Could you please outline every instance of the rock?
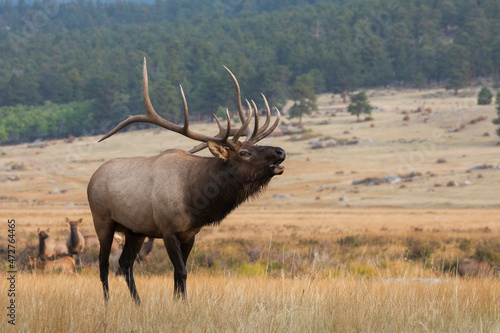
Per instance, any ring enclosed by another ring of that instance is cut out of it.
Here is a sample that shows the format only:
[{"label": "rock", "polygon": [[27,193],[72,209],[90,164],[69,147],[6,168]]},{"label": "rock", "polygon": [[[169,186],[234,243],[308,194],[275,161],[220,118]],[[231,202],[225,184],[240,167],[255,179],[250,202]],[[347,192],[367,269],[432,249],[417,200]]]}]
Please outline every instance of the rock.
[{"label": "rock", "polygon": [[451,187],[455,187],[459,186],[459,183],[455,181],[451,180],[447,183],[447,185],[445,186]]},{"label": "rock", "polygon": [[7,179],[9,181],[19,181],[20,179],[20,177],[16,175],[10,175],[12,176],[8,176]]},{"label": "rock", "polygon": [[325,148],[328,147],[332,147],[337,146],[337,141],[333,139],[329,139],[324,141],[323,140],[323,145]]},{"label": "rock", "polygon": [[62,192],[58,189],[57,188],[53,189],[53,190],[48,193],[50,194],[59,194]]},{"label": "rock", "polygon": [[402,181],[400,177],[396,174],[391,174],[384,177],[383,176],[383,181],[386,183],[392,184],[396,183],[400,183]]},{"label": "rock", "polygon": [[367,177],[369,178],[361,179],[356,179],[352,181],[352,185],[358,185],[362,184],[369,185],[379,185],[384,182],[382,179],[374,177]]},{"label": "rock", "polygon": [[443,185],[439,183],[435,183],[434,186],[435,187],[442,187]]},{"label": "rock", "polygon": [[39,139],[36,139],[35,141],[29,144],[28,143],[28,148],[42,148],[46,147],[46,142]]},{"label": "rock", "polygon": [[411,178],[422,176],[422,173],[418,172],[412,172],[410,173],[409,173],[405,175],[399,175],[400,178],[405,179],[413,179]]},{"label": "rock", "polygon": [[341,196],[343,197],[339,198],[339,201],[343,202],[347,202],[350,200],[345,196]]},{"label": "rock", "polygon": [[437,163],[447,163],[447,160],[443,158],[439,158],[436,162]]},{"label": "rock", "polygon": [[313,145],[319,143],[320,141],[320,139],[318,138],[312,138],[309,140],[309,144]]},{"label": "rock", "polygon": [[312,145],[314,146],[310,147],[313,149],[320,149],[337,146],[337,141],[333,139],[327,139],[329,140],[320,141]]},{"label": "rock", "polygon": [[293,196],[289,194],[277,194],[273,196],[272,195],[271,199],[275,199],[290,198]]},{"label": "rock", "polygon": [[492,169],[493,167],[493,165],[489,164],[485,164],[487,163],[479,165],[478,165],[471,168],[470,170],[477,170]]},{"label": "rock", "polygon": [[468,186],[472,184],[471,183],[469,180],[465,180],[463,184],[464,186]]},{"label": "rock", "polygon": [[284,134],[283,130],[278,128],[279,129],[276,129],[272,132],[270,136],[273,137],[280,137],[284,135]]}]

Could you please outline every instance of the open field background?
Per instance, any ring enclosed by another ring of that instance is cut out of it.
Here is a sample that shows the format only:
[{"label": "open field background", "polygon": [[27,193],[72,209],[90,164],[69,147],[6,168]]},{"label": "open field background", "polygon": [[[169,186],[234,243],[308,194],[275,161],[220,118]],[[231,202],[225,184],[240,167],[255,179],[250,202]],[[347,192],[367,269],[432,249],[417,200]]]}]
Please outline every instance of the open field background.
[{"label": "open field background", "polygon": [[[28,332],[68,331],[72,330],[118,332],[171,330],[178,331],[421,331],[500,332],[500,283],[498,278],[458,279],[455,272],[457,261],[471,255],[494,266],[500,264],[500,202],[500,155],[492,119],[496,117],[494,106],[476,106],[477,89],[470,88],[455,96],[442,90],[375,90],[367,92],[374,109],[374,121],[357,123],[346,111],[339,96],[323,95],[319,97],[320,111],[303,120],[305,133],[266,139],[263,143],[283,147],[287,152],[284,175],[274,178],[267,191],[257,199],[243,205],[218,226],[206,228],[200,232],[188,264],[188,303],[172,301],[173,280],[170,266],[161,242],[156,241],[150,264],[138,267],[138,289],[144,303],[140,310],[134,307],[122,279],[113,277],[110,282],[112,298],[107,308],[103,304],[94,251],[88,250],[84,257],[86,265],[71,276],[18,273],[18,329]],[[51,141],[43,148],[30,148],[26,145],[0,147],[0,215],[4,221],[15,217],[19,268],[28,255],[34,255],[37,242],[36,228],[50,228],[52,237],[65,239],[69,230],[63,218],[83,218],[83,234],[94,233],[86,196],[86,184],[98,165],[114,157],[152,155],[168,148],[190,149],[194,143],[175,134],[153,129],[120,134],[97,145],[97,137],[76,138],[73,142]],[[358,140],[358,144],[311,150],[311,140],[319,139]],[[380,179],[392,174],[411,175],[399,182],[371,185],[361,182],[368,178]],[[215,124],[195,124],[193,130],[209,134],[215,133]],[[2,249],[6,248],[7,226],[0,240]],[[2,277],[2,291],[8,285]]]}]

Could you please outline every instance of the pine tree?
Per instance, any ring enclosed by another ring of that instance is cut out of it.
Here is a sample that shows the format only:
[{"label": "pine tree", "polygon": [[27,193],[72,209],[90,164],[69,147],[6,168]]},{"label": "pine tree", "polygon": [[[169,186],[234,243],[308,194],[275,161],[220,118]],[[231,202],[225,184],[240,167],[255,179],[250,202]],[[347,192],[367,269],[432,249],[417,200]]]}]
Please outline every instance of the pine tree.
[{"label": "pine tree", "polygon": [[352,114],[357,116],[357,120],[359,123],[360,119],[360,115],[363,113],[367,114],[371,114],[373,108],[369,103],[368,99],[365,92],[363,91],[362,91],[357,94],[353,95],[350,96],[351,100],[351,104],[349,104],[348,108],[348,112]]},{"label": "pine tree", "polygon": [[468,77],[470,65],[466,59],[467,49],[461,45],[457,45],[453,44],[447,54],[448,68],[449,81],[445,89],[450,89],[454,90],[454,95],[457,95],[459,89],[464,88],[467,84]]},{"label": "pine tree", "polygon": [[305,74],[306,75],[301,75],[296,78],[294,85],[292,89],[292,98],[295,102],[289,111],[290,118],[299,117],[299,125],[303,124],[302,123],[302,116],[310,114],[312,111],[317,110],[316,97],[314,93],[314,81],[311,75]]},{"label": "pine tree", "polygon": [[[500,91],[497,91],[496,100],[496,106],[498,118],[494,119],[493,118],[493,123],[499,125],[500,125]],[[500,136],[500,128],[498,128],[496,132],[498,133],[496,134]]]},{"label": "pine tree", "polygon": [[485,86],[483,86],[483,87],[478,94],[478,105],[487,105],[491,104],[493,95],[492,94],[490,90]]}]

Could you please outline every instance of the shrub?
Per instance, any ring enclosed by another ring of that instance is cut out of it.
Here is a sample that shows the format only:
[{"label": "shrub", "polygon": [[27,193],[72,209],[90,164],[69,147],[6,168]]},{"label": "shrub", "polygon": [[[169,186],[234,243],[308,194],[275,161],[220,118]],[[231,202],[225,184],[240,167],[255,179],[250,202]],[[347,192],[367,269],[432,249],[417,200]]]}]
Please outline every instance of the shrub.
[{"label": "shrub", "polygon": [[419,239],[409,238],[406,240],[407,248],[407,255],[408,259],[413,259],[411,260],[420,259],[425,259],[429,257],[435,250],[438,245],[435,241],[424,241]]},{"label": "shrub", "polygon": [[491,104],[493,95],[492,94],[490,90],[485,86],[483,86],[483,87],[479,93],[478,96],[478,105],[487,105]]}]

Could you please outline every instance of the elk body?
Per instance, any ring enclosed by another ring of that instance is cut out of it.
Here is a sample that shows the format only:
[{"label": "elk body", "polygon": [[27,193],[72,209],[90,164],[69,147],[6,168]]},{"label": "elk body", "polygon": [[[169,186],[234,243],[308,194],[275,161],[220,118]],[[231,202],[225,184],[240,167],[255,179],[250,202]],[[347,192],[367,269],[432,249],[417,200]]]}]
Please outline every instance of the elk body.
[{"label": "elk body", "polygon": [[458,263],[458,267],[457,269],[459,276],[464,277],[480,277],[491,276],[493,275],[493,271],[487,262],[483,262],[478,260],[474,258],[465,258]]},{"label": "elk body", "polygon": [[39,246],[38,257],[43,260],[55,259],[57,255],[68,255],[68,249],[66,245],[63,241],[58,241],[53,239],[49,237],[48,233],[51,229],[44,230],[40,230],[38,227],[37,232],[39,236]]},{"label": "elk body", "polygon": [[80,254],[85,247],[85,239],[82,233],[78,229],[78,225],[82,223],[82,218],[76,221],[72,221],[66,218],[66,222],[70,224],[70,234],[66,242],[67,249],[69,254],[76,257],[76,263],[80,265]]},{"label": "elk body", "polygon": [[49,260],[38,262],[38,258],[30,257],[25,264],[28,268],[36,271],[49,272],[53,272],[57,271],[70,273],[74,271],[75,265],[75,260],[71,257],[66,256],[56,260]]},{"label": "elk body", "polygon": [[[239,129],[232,129],[228,111],[225,129],[215,116],[220,132],[215,136],[207,136],[190,131],[187,103],[181,86],[181,92],[184,105],[184,126],[175,125],[160,117],[155,111],[149,99],[146,62],[144,58],[143,73],[143,96],[147,114],[128,117],[99,141],[104,140],[131,123],[148,122],[178,133],[202,143],[188,152],[176,149],[170,149],[151,157],[119,158],[108,161],[95,172],[88,185],[88,199],[100,245],[99,263],[100,273],[105,299],[109,298],[108,276],[109,258],[114,232],[122,232],[125,236],[125,242],[119,262],[130,292],[136,303],[140,303],[133,276],[133,263],[146,237],[162,239],[174,268],[174,295],[184,297],[186,288],[186,262],[194,243],[196,234],[205,226],[218,223],[241,203],[258,194],[265,188],[273,176],[282,174],[284,167],[279,164],[285,160],[285,151],[278,147],[255,145],[269,134],[279,125],[280,113],[273,125],[269,127],[271,111],[264,97],[267,114],[266,122],[259,128],[258,113],[256,105],[247,101],[249,112],[246,118],[241,103],[241,94],[237,80],[228,68],[236,89],[238,112],[242,125]],[[192,154],[207,147],[214,157],[200,157]],[[248,128],[252,116],[255,120],[253,131]],[[245,142],[238,141],[241,136],[246,136]]]}]

